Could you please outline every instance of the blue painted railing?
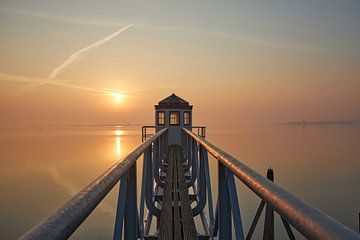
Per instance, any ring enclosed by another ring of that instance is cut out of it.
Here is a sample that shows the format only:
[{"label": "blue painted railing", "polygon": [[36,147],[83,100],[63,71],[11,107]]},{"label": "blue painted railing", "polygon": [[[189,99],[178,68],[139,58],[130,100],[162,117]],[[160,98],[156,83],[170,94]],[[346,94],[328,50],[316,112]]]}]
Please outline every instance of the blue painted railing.
[{"label": "blue painted railing", "polygon": [[[261,203],[251,228],[254,228],[263,208],[266,204],[265,226],[263,239],[274,239],[273,209],[280,215],[290,239],[295,239],[291,229],[290,224],[305,237],[309,239],[333,240],[337,239],[360,240],[360,235],[354,231],[338,222],[317,209],[300,200],[293,195],[272,182],[273,178],[270,171],[269,179],[264,177],[230,155],[193,132],[183,128],[183,147],[189,159],[200,157],[200,169],[204,166],[206,174],[205,181],[199,181],[197,187],[198,197],[199,201],[205,201],[206,197],[202,196],[206,191],[208,196],[209,222],[202,218],[204,230],[209,233],[209,237],[219,237],[219,239],[245,239],[244,234],[234,176],[235,176],[256,194],[260,197]],[[213,207],[208,162],[208,152],[218,160],[218,196],[215,217],[212,211]],[[252,234],[253,229],[250,229],[246,239],[250,239]],[[235,236],[231,236],[234,228]],[[193,213],[195,215],[199,212]]]},{"label": "blue painted railing", "polygon": [[[143,236],[145,231],[142,224],[144,215],[144,211],[145,191],[151,188],[152,181],[146,182],[144,176],[142,185],[141,194],[140,208],[137,207],[136,161],[140,156],[144,154],[144,166],[145,170],[151,168],[150,158],[155,157],[155,153],[159,155],[162,154],[167,144],[167,129],[163,129],[142,143],[132,152],[119,162],[114,165],[89,185],[71,199],[62,207],[24,234],[20,239],[67,239],[82,223],[90,214],[116,184],[120,181],[118,204],[115,222],[114,233],[114,239],[121,239],[121,235],[128,239],[136,239]],[[151,210],[153,215],[157,216],[160,210],[155,207],[154,199],[152,193],[148,192],[146,200],[147,207]]]},{"label": "blue painted railing", "polygon": [[[194,192],[188,196],[193,205],[192,212],[194,217],[199,216],[204,230],[204,235],[197,234],[199,239],[245,239],[235,181],[235,176],[260,197],[261,203],[246,238],[250,238],[263,209],[266,205],[264,239],[274,239],[273,214],[274,209],[280,215],[290,239],[294,239],[290,224],[307,238],[312,239],[360,239],[359,234],[305,203],[272,182],[273,178],[270,173],[267,179],[206,140],[205,139],[205,127],[199,127],[198,134],[186,129],[182,129],[182,145],[184,164],[184,171],[186,175],[186,186]],[[120,182],[114,230],[113,239],[157,239],[158,226],[152,227],[152,219],[161,217],[162,191],[164,184],[164,176],[166,168],[165,159],[168,146],[168,138],[167,127],[155,133],[147,134],[145,128],[145,136],[142,143],[125,158],[113,166],[97,179],[70,200],[61,208],[24,234],[20,239],[67,239],[83,222],[114,186]],[[208,153],[218,159],[218,197],[214,208]],[[144,159],[141,184],[137,184],[136,161],[142,154]],[[137,186],[141,187],[139,199],[137,193]],[[155,228],[155,232],[150,230]]]}]

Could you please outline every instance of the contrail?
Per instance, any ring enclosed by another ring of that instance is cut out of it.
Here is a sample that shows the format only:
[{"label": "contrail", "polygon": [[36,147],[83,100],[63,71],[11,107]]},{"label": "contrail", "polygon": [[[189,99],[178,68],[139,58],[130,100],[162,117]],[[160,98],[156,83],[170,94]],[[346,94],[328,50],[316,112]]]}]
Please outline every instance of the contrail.
[{"label": "contrail", "polygon": [[52,70],[48,77],[49,79],[53,79],[57,77],[57,75],[67,67],[79,60],[85,53],[91,50],[95,49],[99,47],[107,42],[133,26],[133,24],[129,24],[108,36],[90,45],[79,50],[72,54],[62,63],[56,67]]},{"label": "contrail", "polygon": [[[38,86],[45,84],[62,87],[82,90],[90,92],[99,93],[102,95],[109,95],[120,94],[124,95],[128,97],[138,95],[145,95],[140,92],[145,93],[151,90],[165,89],[183,86],[187,86],[188,87],[196,85],[211,84],[214,82],[210,81],[199,81],[189,82],[174,84],[164,84],[157,86],[145,88],[129,89],[124,89],[118,90],[120,89],[106,88],[105,87],[99,88],[87,87],[79,85],[61,82],[59,81],[50,80],[42,78],[37,78],[25,76],[12,75],[0,72],[0,81],[21,82],[30,82],[37,83]],[[19,90],[15,95],[18,95],[24,91]]]},{"label": "contrail", "polygon": [[[3,73],[0,72],[0,81],[24,82],[34,82],[39,84],[40,85],[47,84],[64,87],[75,89],[78,89],[93,92],[102,93],[106,95],[112,95],[121,91],[113,89],[107,88],[99,88],[85,87],[80,85],[72,84],[65,83],[56,81],[45,80],[37,78],[22,76],[11,75]],[[20,90],[16,95],[20,94],[21,92]]]}]

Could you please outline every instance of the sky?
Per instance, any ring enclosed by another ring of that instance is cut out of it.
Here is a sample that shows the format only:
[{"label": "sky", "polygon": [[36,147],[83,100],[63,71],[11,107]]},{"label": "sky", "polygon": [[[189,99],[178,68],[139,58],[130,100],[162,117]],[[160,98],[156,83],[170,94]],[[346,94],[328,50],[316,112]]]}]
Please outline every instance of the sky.
[{"label": "sky", "polygon": [[194,106],[194,122],[214,126],[231,126],[253,122],[270,122],[306,120],[329,120],[360,119],[360,0],[314,0],[292,1],[279,0],[197,1],[169,1],[71,0],[54,1],[46,0],[0,0],[0,125],[104,124],[131,123],[153,123],[155,104],[173,92],[187,100]]}]

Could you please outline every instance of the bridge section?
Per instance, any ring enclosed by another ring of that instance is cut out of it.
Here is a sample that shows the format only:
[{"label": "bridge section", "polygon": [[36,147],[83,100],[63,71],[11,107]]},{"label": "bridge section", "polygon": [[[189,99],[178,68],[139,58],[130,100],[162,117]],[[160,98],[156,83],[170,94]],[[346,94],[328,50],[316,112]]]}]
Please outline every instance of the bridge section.
[{"label": "bridge section", "polygon": [[[113,239],[142,239],[232,239],[243,240],[245,237],[235,181],[239,180],[260,198],[260,205],[245,239],[250,240],[262,212],[265,207],[265,221],[263,239],[274,240],[274,213],[279,214],[290,240],[295,238],[292,227],[308,239],[334,240],[339,239],[360,240],[360,235],[327,215],[304,202],[274,183],[272,177],[266,178],[205,139],[205,127],[196,127],[192,125],[192,104],[173,94],[155,105],[155,126],[143,126],[142,131],[142,143],[124,158],[120,160],[71,199],[66,204],[23,235],[21,239],[31,240],[40,239],[66,239],[70,237],[111,190],[114,186],[119,185],[118,199],[114,227]],[[217,170],[217,193],[216,204],[212,204],[213,198],[210,173]],[[209,153],[217,163],[217,168],[210,172],[208,158]],[[138,178],[137,161],[142,167],[142,177]],[[194,217],[200,218],[202,226],[194,226]],[[141,183],[136,181],[141,178]]]},{"label": "bridge section", "polygon": [[186,186],[184,171],[184,160],[181,155],[181,147],[178,145],[171,145],[169,148],[166,159],[167,159],[166,178],[163,196],[162,210],[160,218],[159,235],[159,240],[184,239],[197,239],[197,234],[195,225],[191,210],[191,206],[189,198],[188,189]]}]

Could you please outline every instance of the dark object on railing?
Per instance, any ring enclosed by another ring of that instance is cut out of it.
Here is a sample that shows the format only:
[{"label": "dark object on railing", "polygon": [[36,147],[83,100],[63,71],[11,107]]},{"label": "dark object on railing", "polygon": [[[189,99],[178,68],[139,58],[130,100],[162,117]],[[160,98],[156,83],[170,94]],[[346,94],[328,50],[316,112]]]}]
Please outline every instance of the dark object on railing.
[{"label": "dark object on railing", "polygon": [[[228,154],[194,133],[184,128],[182,130],[207,150],[211,154],[218,159],[221,164],[233,173],[247,186],[268,204],[269,204],[287,221],[306,237],[310,239],[332,240],[339,239],[349,239],[353,240],[360,239],[360,235],[354,231],[338,222],[317,209],[300,200],[293,195],[265,178],[247,166]],[[227,228],[226,223],[219,219],[219,226],[215,223],[214,229],[219,228],[220,235],[222,231],[221,228],[223,227]]]}]

